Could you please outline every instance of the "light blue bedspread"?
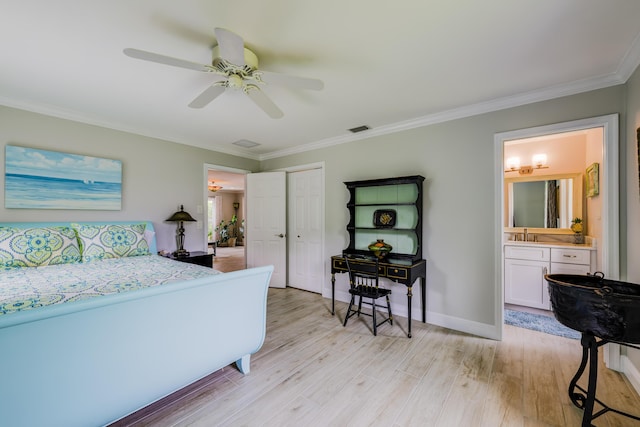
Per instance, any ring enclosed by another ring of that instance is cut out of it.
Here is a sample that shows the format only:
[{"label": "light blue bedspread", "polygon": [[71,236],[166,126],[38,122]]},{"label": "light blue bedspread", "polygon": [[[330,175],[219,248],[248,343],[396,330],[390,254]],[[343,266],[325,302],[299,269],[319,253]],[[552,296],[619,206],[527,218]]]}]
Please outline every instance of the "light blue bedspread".
[{"label": "light blue bedspread", "polygon": [[178,262],[156,255],[151,255],[101,260],[90,263],[81,263],[54,265],[39,267],[19,268],[0,272],[0,316],[11,313],[51,305],[89,299],[115,293],[127,292],[173,282],[184,281],[219,274],[217,270],[193,264]]}]

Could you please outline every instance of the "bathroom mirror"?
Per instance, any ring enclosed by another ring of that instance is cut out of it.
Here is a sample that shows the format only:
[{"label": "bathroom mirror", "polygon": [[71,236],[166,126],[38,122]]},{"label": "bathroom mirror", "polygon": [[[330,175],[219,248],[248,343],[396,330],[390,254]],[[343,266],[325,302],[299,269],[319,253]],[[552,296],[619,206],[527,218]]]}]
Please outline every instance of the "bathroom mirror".
[{"label": "bathroom mirror", "polygon": [[570,232],[571,220],[576,217],[583,218],[582,174],[562,174],[560,175],[533,176],[510,178],[505,178],[505,227],[514,228],[547,229],[562,230]]}]

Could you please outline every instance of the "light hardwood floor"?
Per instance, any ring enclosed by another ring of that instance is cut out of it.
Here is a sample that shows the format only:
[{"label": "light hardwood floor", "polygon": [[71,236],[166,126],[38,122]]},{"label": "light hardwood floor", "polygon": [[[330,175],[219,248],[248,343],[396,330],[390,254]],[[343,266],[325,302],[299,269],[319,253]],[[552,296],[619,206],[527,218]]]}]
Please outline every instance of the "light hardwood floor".
[{"label": "light hardwood floor", "polygon": [[[219,247],[216,251],[217,255],[213,257],[213,263],[212,267],[217,270],[224,272],[228,272],[245,269],[246,267],[245,254],[245,250],[244,246],[236,246],[234,247]],[[208,253],[212,253],[211,249]]]},{"label": "light hardwood floor", "polygon": [[[346,328],[341,325],[347,304],[338,303],[336,317],[330,315],[330,301],[316,294],[288,288],[269,290],[266,340],[260,351],[252,357],[250,374],[244,376],[233,366],[229,366],[208,377],[206,383],[180,401],[133,424],[139,426],[495,426],[580,426],[582,412],[573,406],[567,395],[568,384],[580,361],[581,347],[578,341],[505,325],[505,338],[500,342],[477,337],[413,321],[413,339],[406,338],[406,318],[396,318],[393,325],[383,324],[376,338],[370,333],[370,317],[352,318]],[[617,373],[602,367],[599,372],[598,398],[616,409],[639,414],[640,399],[626,379]],[[609,412],[594,421],[596,426],[627,426],[640,424]]]}]

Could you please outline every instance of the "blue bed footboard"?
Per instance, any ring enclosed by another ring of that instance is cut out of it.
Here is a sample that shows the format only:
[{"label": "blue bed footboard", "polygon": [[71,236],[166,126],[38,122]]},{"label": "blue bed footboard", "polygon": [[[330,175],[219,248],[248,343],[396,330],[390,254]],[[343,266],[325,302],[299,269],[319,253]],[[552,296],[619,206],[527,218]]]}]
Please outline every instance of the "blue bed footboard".
[{"label": "blue bed footboard", "polygon": [[237,362],[240,369],[248,373],[250,355],[258,351],[264,342],[268,284],[274,268],[269,266],[210,276],[181,283],[174,283],[125,294],[118,294],[82,302],[14,313],[0,318],[0,425],[15,426],[95,426],[106,425],[140,409],[233,362]]}]

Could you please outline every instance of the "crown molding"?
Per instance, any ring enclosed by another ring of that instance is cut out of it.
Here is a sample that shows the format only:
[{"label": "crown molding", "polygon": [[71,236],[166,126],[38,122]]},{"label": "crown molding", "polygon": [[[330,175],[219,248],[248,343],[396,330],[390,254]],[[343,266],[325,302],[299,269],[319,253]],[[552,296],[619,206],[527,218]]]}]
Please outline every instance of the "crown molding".
[{"label": "crown molding", "polygon": [[620,78],[623,82],[627,82],[628,80],[640,64],[640,32],[636,37],[623,58],[620,64],[616,73]]},{"label": "crown molding", "polygon": [[[540,90],[532,91],[453,109],[448,110],[413,119],[373,128],[356,134],[330,138],[307,144],[297,146],[260,155],[258,160],[266,160],[310,151],[365,139],[459,119],[534,103],[596,90],[625,83],[631,74],[626,77],[617,72],[604,76],[576,81],[566,84],[553,86]],[[640,43],[633,43],[638,46],[633,55],[628,54],[625,59],[632,63],[630,67],[625,65],[624,69],[631,68],[633,72],[640,61]],[[632,61],[637,61],[634,67]]]},{"label": "crown molding", "polygon": [[218,145],[206,146],[204,144],[191,141],[188,138],[175,135],[158,134],[134,127],[123,125],[122,123],[109,121],[101,119],[76,111],[64,109],[60,107],[47,104],[37,104],[0,96],[0,105],[27,111],[52,117],[124,132],[165,141],[181,144],[249,159],[259,161],[259,155],[242,150]]},{"label": "crown molding", "polygon": [[24,110],[59,118],[121,131],[181,144],[188,145],[253,160],[262,161],[302,153],[370,138],[487,113],[577,94],[626,83],[640,63],[640,34],[627,52],[616,72],[602,76],[549,87],[539,90],[532,91],[435,113],[420,117],[377,127],[355,134],[342,135],[263,154],[252,153],[248,151],[219,145],[205,146],[178,135],[161,135],[113,122],[103,120],[75,111],[66,110],[56,106],[30,103],[0,96],[0,104]]}]

